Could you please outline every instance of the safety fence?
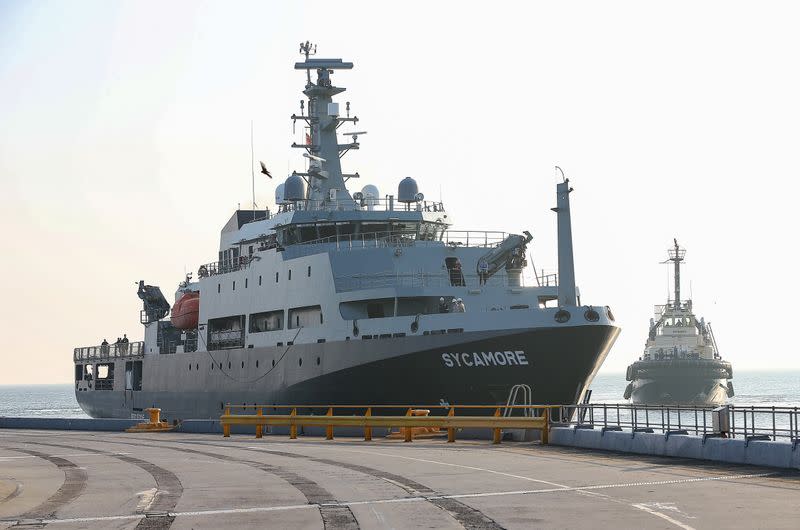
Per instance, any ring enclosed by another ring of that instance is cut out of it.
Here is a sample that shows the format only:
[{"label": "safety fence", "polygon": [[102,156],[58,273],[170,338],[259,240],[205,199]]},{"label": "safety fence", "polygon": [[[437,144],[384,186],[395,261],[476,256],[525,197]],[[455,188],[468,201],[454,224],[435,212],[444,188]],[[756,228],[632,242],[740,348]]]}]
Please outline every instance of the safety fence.
[{"label": "safety fence", "polygon": [[136,342],[123,342],[94,346],[74,348],[74,361],[81,361],[140,356],[144,354],[144,341],[138,341]]},{"label": "safety fence", "polygon": [[726,405],[721,407],[650,405],[638,405],[623,403],[590,404],[562,406],[552,412],[558,416],[551,416],[553,423],[589,428],[599,427],[608,430],[630,429],[634,432],[655,432],[693,434],[700,436],[724,436],[732,438],[783,440],[789,441],[796,445],[800,439],[800,407]]},{"label": "safety fence", "polygon": [[[410,442],[421,433],[428,435],[440,433],[439,429],[445,429],[448,442],[455,442],[457,429],[491,429],[493,443],[500,444],[503,429],[531,429],[540,431],[542,444],[548,444],[550,416],[559,410],[561,406],[525,405],[502,406],[490,405],[324,405],[235,405],[229,404],[220,419],[224,436],[229,438],[232,424],[254,426],[256,437],[262,438],[264,426],[288,426],[290,439],[296,439],[298,426],[307,427],[325,427],[326,439],[334,439],[334,427],[354,427],[363,428],[364,441],[372,440],[372,428],[397,428],[405,442]],[[468,411],[470,415],[461,415],[456,413]],[[522,415],[513,416],[513,412],[518,410]],[[298,410],[309,412],[306,414],[298,414]],[[430,416],[431,410],[439,413]],[[252,410],[255,414],[248,414],[247,410]]]}]

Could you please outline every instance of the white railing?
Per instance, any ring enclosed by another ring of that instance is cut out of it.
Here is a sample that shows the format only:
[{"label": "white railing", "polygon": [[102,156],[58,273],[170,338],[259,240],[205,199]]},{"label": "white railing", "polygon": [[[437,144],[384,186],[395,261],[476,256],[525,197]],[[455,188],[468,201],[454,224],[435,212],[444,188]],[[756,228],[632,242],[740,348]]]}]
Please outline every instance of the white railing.
[{"label": "white railing", "polygon": [[80,361],[111,358],[132,357],[143,355],[145,350],[143,340],[138,342],[118,343],[95,346],[83,347],[74,348],[74,361]]}]

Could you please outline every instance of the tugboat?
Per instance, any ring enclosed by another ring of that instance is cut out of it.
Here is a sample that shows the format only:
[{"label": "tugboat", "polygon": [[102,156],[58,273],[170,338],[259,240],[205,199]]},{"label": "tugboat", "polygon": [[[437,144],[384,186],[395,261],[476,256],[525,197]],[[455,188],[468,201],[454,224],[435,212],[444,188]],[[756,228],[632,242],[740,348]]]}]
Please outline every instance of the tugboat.
[{"label": "tugboat", "polygon": [[[521,279],[532,234],[451,230],[453,218],[442,202],[426,200],[413,177],[400,180],[396,193],[381,195],[373,184],[352,192],[347,188],[360,174],[343,173],[340,160],[349,151],[361,148],[362,129],[341,133],[340,127],[356,127],[360,118],[351,115],[350,101],[343,107],[332,99],[346,90],[333,84],[333,74],[354,68],[352,62],[311,57],[317,49],[307,42],[299,46],[304,59],[293,66],[305,74],[300,112],[290,118],[303,126],[301,140],[290,145],[303,153],[307,167],[291,173],[277,188],[275,210],[237,210],[222,228],[217,261],[200,266],[195,277],[182,278],[171,305],[158,287],[139,282],[144,341],[74,348],[76,397],[83,410],[93,417],[142,417],[147,408],[161,408],[162,418],[177,419],[218,417],[226,404],[342,405],[435,404],[505,404],[515,384],[531,385],[535,402],[574,403],[585,393],[620,332],[607,305],[582,305],[577,294],[573,261],[568,178],[557,184],[558,276],[537,277],[536,285],[524,286]],[[515,196],[503,197],[504,209]],[[262,162],[262,172],[271,175]]]},{"label": "tugboat", "polygon": [[655,305],[655,317],[650,320],[649,334],[643,355],[627,368],[626,379],[630,382],[625,389],[624,399],[632,399],[633,404],[659,405],[715,406],[734,396],[731,364],[721,358],[711,326],[702,317],[698,320],[693,312],[691,299],[681,300],[680,281],[680,267],[685,258],[686,250],[680,247],[676,238],[673,247],[668,250],[668,259],[665,263],[674,263],[674,298],[663,305]]}]

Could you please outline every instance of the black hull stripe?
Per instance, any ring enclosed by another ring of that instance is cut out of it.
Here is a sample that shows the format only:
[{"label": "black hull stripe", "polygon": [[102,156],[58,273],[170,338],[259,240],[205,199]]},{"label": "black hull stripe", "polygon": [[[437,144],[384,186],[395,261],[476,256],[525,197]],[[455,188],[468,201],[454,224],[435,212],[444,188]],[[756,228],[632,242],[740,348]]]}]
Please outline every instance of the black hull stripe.
[{"label": "black hull stripe", "polygon": [[[191,453],[213,458],[224,461],[246,465],[274,475],[284,480],[304,495],[309,504],[319,506],[324,528],[335,530],[355,530],[359,528],[359,524],[348,506],[329,506],[325,504],[338,504],[339,502],[329,491],[314,481],[281,467],[250,460],[242,459],[226,455],[171,445],[157,444],[148,443],[148,447],[156,447],[178,452]],[[137,443],[104,440],[104,443],[139,446]],[[130,439],[150,442],[151,439],[135,438]],[[176,444],[184,444],[187,442],[172,442]]]},{"label": "black hull stripe", "polygon": [[[145,460],[125,455],[121,455],[88,448],[81,446],[80,450],[90,453],[112,457],[138,467],[150,474],[156,484],[157,489],[153,503],[149,506],[149,512],[157,512],[157,517],[148,517],[146,513],[135,528],[141,530],[165,530],[169,528],[174,520],[175,516],[164,516],[163,512],[172,512],[183,492],[183,487],[177,476],[172,472]],[[41,442],[37,441],[28,443],[39,445],[63,448],[75,450],[75,446]]]},{"label": "black hull stripe", "polygon": [[49,519],[54,517],[56,512],[62,507],[70,503],[81,495],[86,485],[88,477],[86,471],[80,468],[73,462],[63,458],[32,450],[17,448],[9,448],[11,450],[28,454],[48,461],[55,465],[64,472],[65,477],[64,481],[57,491],[44,502],[18,517],[22,519]]}]

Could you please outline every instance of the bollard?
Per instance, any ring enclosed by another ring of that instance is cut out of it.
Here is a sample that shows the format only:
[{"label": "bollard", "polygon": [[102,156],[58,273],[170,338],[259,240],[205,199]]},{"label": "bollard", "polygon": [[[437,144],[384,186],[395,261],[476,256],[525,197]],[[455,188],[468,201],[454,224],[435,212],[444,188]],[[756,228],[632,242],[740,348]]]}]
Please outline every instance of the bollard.
[{"label": "bollard", "polygon": [[[364,431],[364,440],[367,441],[371,441],[372,439],[372,427],[368,426],[365,426]],[[371,408],[367,408],[365,415],[365,419],[371,416]]]},{"label": "bollard", "polygon": [[[447,442],[450,443],[454,443],[456,437],[455,428],[451,427],[447,428],[448,436]],[[448,416],[454,416],[455,408],[451,407],[448,413]]]},{"label": "bollard", "polygon": [[541,439],[541,444],[546,446],[549,442],[549,430],[550,416],[549,409],[544,409],[545,416],[544,417],[544,424],[542,428]]},{"label": "bollard", "polygon": [[[290,439],[296,439],[297,437],[297,426],[293,421],[290,427]],[[292,416],[296,416],[296,408],[293,408],[290,415]]]},{"label": "bollard", "polygon": [[[501,430],[500,428],[496,428],[494,429],[493,430],[493,444],[500,444],[501,442]],[[496,417],[500,417],[500,408],[498,407],[495,412],[494,416]]]},{"label": "bollard", "polygon": [[[333,426],[331,425],[327,425],[326,428],[326,440],[332,440],[333,438]],[[330,407],[327,412],[326,416],[333,416],[333,409],[334,408]]]},{"label": "bollard", "polygon": [[[411,427],[404,427],[404,442],[411,442],[413,438],[413,432]],[[413,409],[409,408],[406,414],[406,416],[411,416],[412,414],[412,410]]]},{"label": "bollard", "polygon": [[[256,426],[256,438],[262,438],[263,436],[263,425],[259,424],[257,425]],[[261,416],[263,415],[263,411],[261,407],[260,406],[257,410],[257,416]]]},{"label": "bollard", "polygon": [[[224,424],[223,425],[223,436],[226,437],[230,437],[230,424],[226,423]],[[228,406],[225,410],[225,414],[226,416],[230,416],[230,406]]]}]

